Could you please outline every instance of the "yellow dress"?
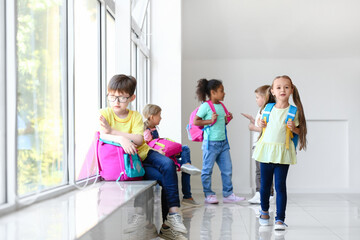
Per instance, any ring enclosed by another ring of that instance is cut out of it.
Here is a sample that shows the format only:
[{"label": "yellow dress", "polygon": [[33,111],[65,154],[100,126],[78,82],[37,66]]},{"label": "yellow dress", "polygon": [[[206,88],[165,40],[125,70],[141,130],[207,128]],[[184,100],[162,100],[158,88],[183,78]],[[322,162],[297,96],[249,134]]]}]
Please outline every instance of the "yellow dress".
[{"label": "yellow dress", "polygon": [[[264,163],[287,164],[296,164],[297,161],[296,156],[296,152],[294,144],[291,140],[290,142],[289,149],[286,149],[286,125],[285,120],[290,106],[286,108],[282,109],[277,108],[274,106],[270,114],[266,129],[264,134],[259,140],[253,153],[253,158],[258,161]],[[295,126],[299,126],[298,113],[296,113],[294,121]]]}]

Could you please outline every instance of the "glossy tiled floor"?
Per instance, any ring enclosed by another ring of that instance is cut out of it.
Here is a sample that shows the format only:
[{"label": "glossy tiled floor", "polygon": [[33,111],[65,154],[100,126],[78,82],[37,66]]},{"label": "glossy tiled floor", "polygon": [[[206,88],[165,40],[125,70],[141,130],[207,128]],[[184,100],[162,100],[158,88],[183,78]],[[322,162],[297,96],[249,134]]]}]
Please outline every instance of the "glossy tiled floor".
[{"label": "glossy tiled floor", "polygon": [[[272,227],[259,227],[257,215],[259,205],[250,205],[246,201],[239,204],[223,204],[221,200],[219,205],[207,205],[203,204],[199,207],[195,208],[182,207],[184,223],[190,232],[186,235],[190,239],[256,239],[268,240],[273,239],[300,240],[321,240],[360,239],[360,194],[296,194],[289,194],[286,214],[287,214],[286,222],[289,226],[286,231],[281,234],[274,231]],[[195,194],[194,198],[201,203],[204,199],[202,194]],[[156,219],[155,222],[159,230],[161,215],[155,214]],[[271,210],[275,211],[275,205],[272,203]],[[155,206],[155,210],[159,210],[159,206]],[[274,211],[270,215],[274,218]],[[155,199],[155,203],[160,202]]]}]

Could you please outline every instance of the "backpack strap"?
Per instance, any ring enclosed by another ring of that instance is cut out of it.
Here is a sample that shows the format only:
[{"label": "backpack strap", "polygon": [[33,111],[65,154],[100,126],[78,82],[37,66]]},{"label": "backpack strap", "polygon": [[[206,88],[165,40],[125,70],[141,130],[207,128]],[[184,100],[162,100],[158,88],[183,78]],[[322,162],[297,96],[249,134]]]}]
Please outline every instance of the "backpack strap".
[{"label": "backpack strap", "polygon": [[[287,128],[286,135],[286,148],[289,149],[289,147],[290,137],[293,142],[296,150],[296,148],[298,143],[298,135],[290,131],[291,130]],[[289,120],[294,121],[297,110],[297,108],[295,106],[291,105],[290,106],[285,122],[286,125]]]},{"label": "backpack strap", "polygon": [[272,109],[275,105],[275,103],[268,103],[263,110],[262,115],[262,119],[265,120],[266,123],[270,122],[269,121],[269,116]]}]

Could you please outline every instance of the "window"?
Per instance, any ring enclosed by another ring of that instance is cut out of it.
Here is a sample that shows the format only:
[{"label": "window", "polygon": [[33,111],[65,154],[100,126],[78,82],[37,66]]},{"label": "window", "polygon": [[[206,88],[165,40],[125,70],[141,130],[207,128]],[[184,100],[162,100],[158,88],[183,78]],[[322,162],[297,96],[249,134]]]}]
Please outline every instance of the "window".
[{"label": "window", "polygon": [[88,152],[91,154],[94,150],[91,145],[98,125],[100,90],[100,38],[99,34],[100,10],[100,3],[96,0],[76,0],[74,3],[74,52],[75,57],[74,72],[74,112],[75,150],[75,179],[78,180],[94,175],[96,172],[96,166],[91,155],[87,157]]},{"label": "window", "polygon": [[5,101],[6,103],[5,96],[5,6],[4,1],[0,1],[0,97],[0,154],[0,204],[5,203],[5,190],[6,182],[5,178],[6,174],[5,167],[5,138],[4,140],[5,134]]},{"label": "window", "polygon": [[137,97],[135,103],[133,103],[132,108],[137,110],[137,111],[141,112],[145,105],[149,102],[150,98],[149,93],[150,89],[149,85],[150,77],[149,64],[150,66],[150,50],[149,48],[150,44],[149,23],[149,9],[150,5],[148,0],[134,0],[131,7],[132,11],[131,13],[132,19],[132,42],[133,42],[131,50],[132,62],[131,73],[137,80],[137,88],[136,93]]},{"label": "window", "polygon": [[66,138],[64,125],[66,121],[64,113],[64,88],[66,79],[62,70],[66,61],[64,54],[65,40],[63,16],[64,6],[61,0],[42,1],[32,5],[26,0],[17,0],[17,26],[16,39],[17,53],[17,161],[17,194],[21,196],[37,192],[67,183],[67,171],[66,167],[64,138]]},{"label": "window", "polygon": [[116,72],[115,69],[115,20],[111,13],[108,11],[106,11],[106,62],[106,71],[107,75],[106,79],[106,83],[114,76]]}]

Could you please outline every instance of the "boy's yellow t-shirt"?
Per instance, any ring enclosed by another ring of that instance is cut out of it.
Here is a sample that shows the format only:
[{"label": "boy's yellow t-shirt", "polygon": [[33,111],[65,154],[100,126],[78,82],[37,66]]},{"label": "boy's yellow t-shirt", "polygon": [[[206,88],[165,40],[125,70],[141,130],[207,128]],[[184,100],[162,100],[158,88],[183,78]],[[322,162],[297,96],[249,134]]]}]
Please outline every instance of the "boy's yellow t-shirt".
[{"label": "boy's yellow t-shirt", "polygon": [[[144,125],[142,117],[140,113],[136,111],[129,110],[128,116],[126,118],[122,119],[120,118],[116,115],[111,107],[107,107],[109,108],[101,109],[100,112],[102,116],[104,116],[107,121],[111,127],[119,131],[132,134],[136,134],[143,135],[143,129]],[[151,148],[146,144],[144,140],[143,141],[142,145],[141,145],[137,147],[139,156],[144,161],[147,156],[148,152]]]}]

